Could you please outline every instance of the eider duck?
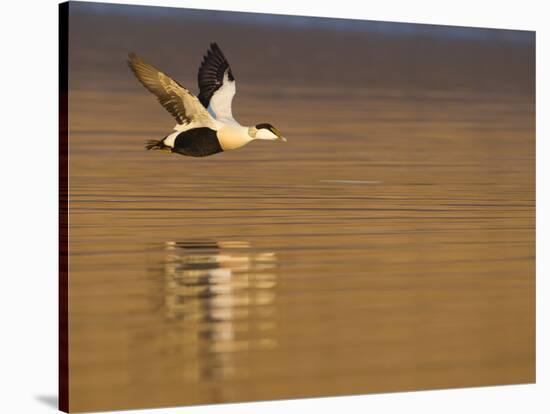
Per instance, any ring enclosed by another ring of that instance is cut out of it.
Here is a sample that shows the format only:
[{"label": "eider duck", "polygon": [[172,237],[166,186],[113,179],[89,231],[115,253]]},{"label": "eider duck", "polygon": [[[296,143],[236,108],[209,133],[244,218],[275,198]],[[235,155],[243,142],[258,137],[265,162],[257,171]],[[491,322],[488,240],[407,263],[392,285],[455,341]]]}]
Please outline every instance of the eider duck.
[{"label": "eider duck", "polygon": [[162,106],[176,119],[177,123],[172,132],[160,140],[147,141],[147,150],[160,150],[195,157],[202,157],[239,148],[256,139],[287,142],[278,129],[267,123],[260,123],[254,126],[242,126],[233,118],[231,104],[236,91],[236,82],[228,62],[218,45],[213,42],[204,57],[198,72],[199,93],[198,98],[187,89],[164,73],[153,66],[146,63],[134,53],[129,54],[128,64],[137,78],[145,88],[155,95]]}]

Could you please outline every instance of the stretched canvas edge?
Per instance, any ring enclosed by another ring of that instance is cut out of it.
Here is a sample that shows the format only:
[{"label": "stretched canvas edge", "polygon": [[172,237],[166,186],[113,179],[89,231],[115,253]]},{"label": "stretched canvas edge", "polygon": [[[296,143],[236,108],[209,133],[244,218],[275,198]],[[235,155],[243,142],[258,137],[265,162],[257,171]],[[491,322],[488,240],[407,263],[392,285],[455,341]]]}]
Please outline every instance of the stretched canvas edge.
[{"label": "stretched canvas edge", "polygon": [[59,34],[58,38],[59,44],[59,82],[58,86],[59,94],[59,162],[58,195],[59,207],[58,211],[59,227],[59,271],[58,338],[59,342],[58,349],[59,354],[58,367],[58,407],[60,411],[69,412],[69,353],[68,330],[68,246],[68,85],[68,72],[69,44],[68,40],[69,18],[69,2],[59,4],[58,10],[59,22]]}]

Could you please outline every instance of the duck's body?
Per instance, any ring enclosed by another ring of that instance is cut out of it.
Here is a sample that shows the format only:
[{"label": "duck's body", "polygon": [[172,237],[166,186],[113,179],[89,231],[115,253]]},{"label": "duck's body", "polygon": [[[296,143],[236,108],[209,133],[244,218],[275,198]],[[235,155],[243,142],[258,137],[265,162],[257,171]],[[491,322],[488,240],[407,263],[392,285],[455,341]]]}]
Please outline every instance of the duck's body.
[{"label": "duck's body", "polygon": [[211,155],[224,151],[217,137],[217,131],[204,127],[198,127],[183,132],[177,131],[172,133],[159,143],[161,147],[160,149],[165,149],[169,152],[179,153],[178,154],[196,157],[202,157]]},{"label": "duck's body", "polygon": [[199,69],[198,80],[200,91],[198,98],[181,85],[159,70],[143,61],[134,54],[130,54],[128,63],[139,81],[151,92],[156,95],[161,105],[173,115],[177,122],[172,132],[161,140],[148,141],[146,148],[165,151],[195,157],[202,157],[239,148],[256,139],[287,141],[272,125],[264,123],[253,126],[242,126],[233,118],[231,105],[236,91],[235,81],[228,62],[217,45],[212,43]]},{"label": "duck's body", "polygon": [[162,141],[154,141],[149,144],[153,146],[160,145],[170,152],[178,153],[184,155],[198,157],[202,157],[212,155],[221,152],[239,148],[245,145],[252,140],[248,132],[248,128],[240,126],[231,126],[224,125],[217,130],[206,127],[198,127],[194,126],[183,131],[177,130],[168,135]]}]

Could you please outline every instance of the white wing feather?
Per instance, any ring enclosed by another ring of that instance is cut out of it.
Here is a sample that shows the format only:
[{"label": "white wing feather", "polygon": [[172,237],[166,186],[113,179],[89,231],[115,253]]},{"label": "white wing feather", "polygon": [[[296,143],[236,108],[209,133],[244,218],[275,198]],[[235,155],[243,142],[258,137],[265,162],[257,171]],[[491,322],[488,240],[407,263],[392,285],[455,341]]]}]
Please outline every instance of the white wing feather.
[{"label": "white wing feather", "polygon": [[223,84],[211,97],[208,109],[211,115],[221,122],[228,124],[238,125],[238,122],[233,118],[232,111],[232,101],[236,91],[236,82],[229,79],[227,70],[224,75]]}]

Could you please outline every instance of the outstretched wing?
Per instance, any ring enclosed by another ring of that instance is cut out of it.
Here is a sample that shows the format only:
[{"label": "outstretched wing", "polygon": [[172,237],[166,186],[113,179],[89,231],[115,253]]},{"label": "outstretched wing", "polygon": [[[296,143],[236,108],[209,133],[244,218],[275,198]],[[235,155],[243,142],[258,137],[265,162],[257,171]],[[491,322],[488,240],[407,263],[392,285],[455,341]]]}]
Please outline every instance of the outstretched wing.
[{"label": "outstretched wing", "polygon": [[212,43],[209,49],[204,57],[198,72],[198,82],[200,91],[199,96],[200,101],[216,119],[228,122],[236,122],[233,117],[232,112],[232,101],[236,91],[236,84],[229,64],[222,51],[216,43]]},{"label": "outstretched wing", "polygon": [[130,53],[128,62],[129,66],[137,78],[145,88],[155,95],[160,103],[176,120],[178,124],[186,124],[194,121],[202,124],[205,126],[211,125],[214,121],[210,115],[195,96],[189,91],[164,73],[153,66],[146,63],[133,53]]}]

